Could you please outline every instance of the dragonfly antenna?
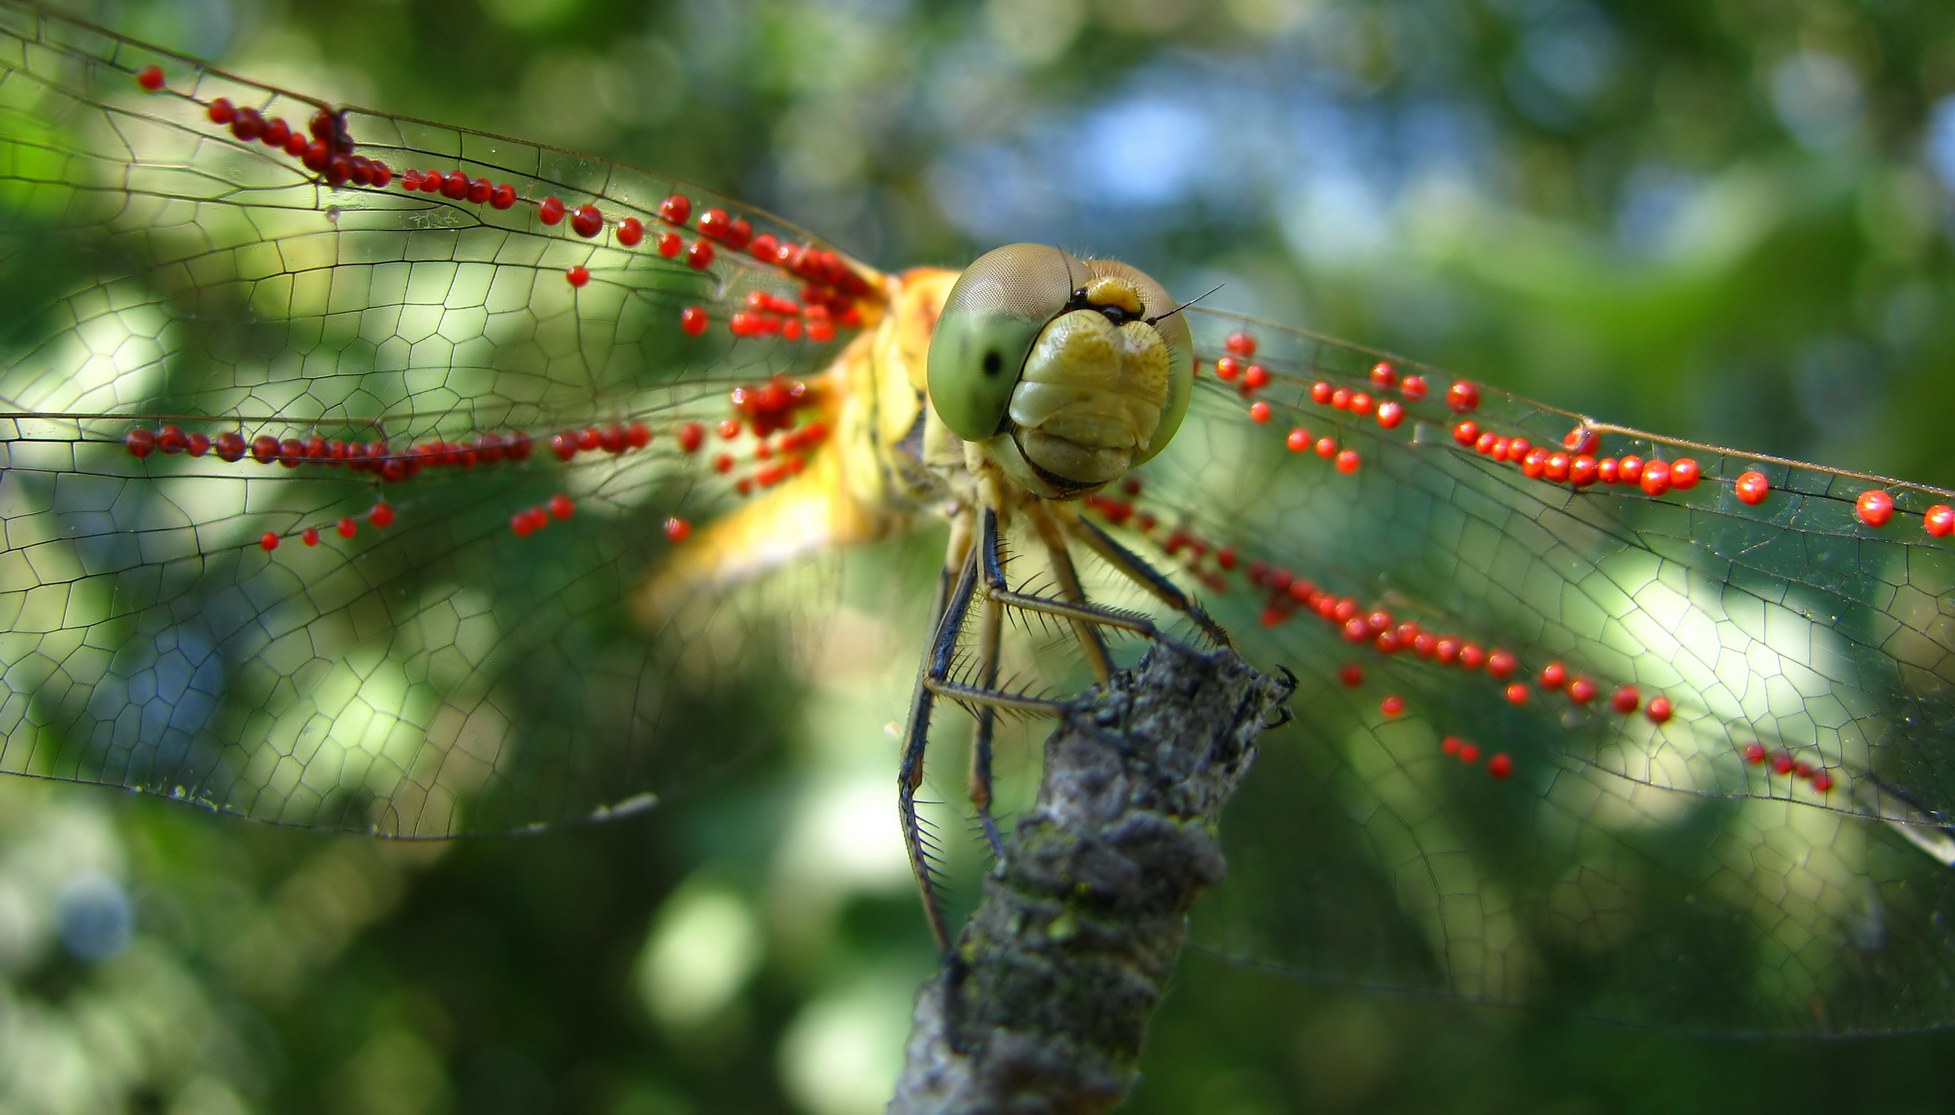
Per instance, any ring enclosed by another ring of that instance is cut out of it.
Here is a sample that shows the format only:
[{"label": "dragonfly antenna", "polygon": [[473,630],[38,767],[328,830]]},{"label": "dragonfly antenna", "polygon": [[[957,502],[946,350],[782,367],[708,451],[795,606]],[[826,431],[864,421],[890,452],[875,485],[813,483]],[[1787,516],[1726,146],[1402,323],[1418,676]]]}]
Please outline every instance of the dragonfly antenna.
[{"label": "dragonfly antenna", "polygon": [[1218,283],[1202,294],[1185,302],[1179,304],[1169,311],[1151,318],[1144,319],[1146,323],[1151,325],[1168,317],[1178,314],[1204,300],[1221,290],[1224,284]]}]

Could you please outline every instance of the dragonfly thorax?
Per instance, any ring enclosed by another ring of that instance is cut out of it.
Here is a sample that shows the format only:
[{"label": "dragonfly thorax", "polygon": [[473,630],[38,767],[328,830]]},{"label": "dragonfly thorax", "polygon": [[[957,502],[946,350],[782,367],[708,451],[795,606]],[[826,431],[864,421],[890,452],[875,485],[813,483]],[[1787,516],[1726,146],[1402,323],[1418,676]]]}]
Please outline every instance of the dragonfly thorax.
[{"label": "dragonfly thorax", "polygon": [[1015,482],[1044,499],[1076,499],[1106,486],[1165,447],[1185,413],[1192,379],[1192,349],[1187,328],[1164,289],[1145,274],[1114,261],[1082,261],[1056,249],[1037,245],[1014,245],[987,253],[962,274],[950,293],[932,339],[929,358],[929,392],[936,413],[954,434],[973,444]]}]

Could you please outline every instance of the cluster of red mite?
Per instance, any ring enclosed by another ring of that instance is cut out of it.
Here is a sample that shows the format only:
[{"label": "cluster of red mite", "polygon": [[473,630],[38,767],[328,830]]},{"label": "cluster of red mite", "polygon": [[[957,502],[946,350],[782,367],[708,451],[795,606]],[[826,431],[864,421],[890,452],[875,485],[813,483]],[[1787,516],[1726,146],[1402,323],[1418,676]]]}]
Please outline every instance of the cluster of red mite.
[{"label": "cluster of red mite", "polygon": [[[721,250],[739,252],[802,283],[796,298],[755,289],[725,323],[732,335],[825,343],[863,323],[859,300],[872,292],[865,278],[832,251],[755,232],[748,220],[708,207],[694,217],[693,199],[676,191],[659,203],[654,231],[635,215],[615,219],[590,202],[572,208],[558,197],[528,198],[513,186],[451,169],[406,170],[400,173],[358,151],[341,114],[321,107],[302,131],[280,118],[218,96],[200,103],[207,118],[239,140],[281,151],[332,188],[402,189],[502,210],[528,205],[544,227],[564,224],[579,237],[592,240],[607,230],[623,249],[646,245],[661,257],[703,273]],[[231,430],[212,435],[175,426],[132,429],[124,438],[129,453],[140,458],[156,453],[298,468],[312,465],[365,473],[388,483],[407,481],[430,469],[485,467],[528,460],[540,442],[566,464],[580,453],[622,454],[646,449],[654,441],[651,426],[636,421],[564,430],[540,438],[519,430],[454,441],[434,440],[397,448],[386,441],[254,436]],[[741,496],[775,485],[802,471],[809,453],[828,436],[825,424],[817,420],[795,430],[796,413],[811,403],[806,385],[779,377],[771,382],[730,392],[730,416],[717,423],[718,436],[729,443],[751,432],[754,469],[732,483]],[[575,513],[575,500],[562,493],[511,516],[510,529],[523,538]],[[700,454],[709,439],[706,426],[689,420],[669,432],[683,454]],[[360,527],[355,517],[344,517],[324,527],[308,526],[296,533],[303,545],[316,546],[326,531],[351,539]],[[677,324],[685,334],[699,337],[713,322],[706,304],[683,306]],[[163,69],[151,65],[134,74],[139,87],[153,93],[168,89]],[[377,529],[392,525],[398,512],[388,502],[376,502],[364,518]],[[665,532],[675,543],[691,536],[691,523],[675,516],[666,520]],[[715,472],[732,475],[741,465],[732,452],[721,452],[711,460]],[[593,278],[587,265],[567,270],[567,283],[581,289]],[[258,545],[275,551],[284,536],[266,531]]]},{"label": "cluster of red mite", "polygon": [[[397,447],[384,440],[330,439],[317,435],[304,439],[261,434],[249,439],[239,431],[224,431],[215,436],[174,425],[132,428],[123,438],[125,449],[139,460],[157,454],[282,466],[289,469],[327,468],[368,475],[384,483],[402,483],[432,470],[485,468],[528,461],[540,444],[566,465],[581,454],[600,453],[617,456],[650,448],[655,432],[643,421],[568,428],[542,438],[524,431],[488,432],[458,442],[438,439]],[[809,405],[808,388],[799,382],[779,377],[762,386],[734,388],[728,399],[733,415],[721,421],[713,432],[728,443],[751,433],[753,459],[762,463],[749,474],[737,477],[731,486],[742,496],[779,484],[802,471],[809,453],[829,436],[826,424],[816,419],[796,429],[797,413]],[[509,523],[516,536],[526,537],[575,513],[574,499],[559,492],[541,505],[516,512]],[[670,434],[683,455],[700,455],[709,441],[708,426],[686,420]],[[349,515],[324,528],[309,525],[296,533],[303,545],[316,546],[327,530],[349,539],[358,532],[359,521]],[[381,500],[366,513],[367,522],[378,529],[390,526],[398,516],[393,506]],[[691,523],[675,516],[664,521],[665,534],[676,543],[691,535]],[[741,464],[732,452],[720,452],[711,459],[714,472],[733,474]],[[267,530],[257,544],[266,551],[276,550],[286,536]]]},{"label": "cluster of red mite", "polygon": [[[756,231],[748,220],[711,207],[695,215],[692,198],[676,192],[662,200],[653,219],[660,228],[650,228],[638,217],[608,215],[593,202],[572,207],[558,197],[529,198],[512,184],[469,175],[458,169],[408,169],[398,174],[383,162],[359,153],[341,114],[319,107],[304,130],[221,96],[201,103],[208,120],[229,130],[234,138],[283,152],[328,185],[427,193],[499,210],[530,206],[541,224],[552,227],[568,222],[571,232],[590,241],[609,229],[617,246],[630,249],[646,244],[661,257],[704,272],[720,250],[742,253],[801,282],[798,299],[757,291],[726,320],[727,328],[738,337],[772,336],[823,343],[833,339],[837,330],[861,326],[860,299],[872,293],[869,282],[834,251]],[[704,304],[683,307],[678,325],[688,334],[698,336],[711,326],[710,310]],[[163,69],[153,64],[134,75],[139,86],[152,93],[168,89]],[[565,279],[574,287],[586,286],[593,277],[587,264],[568,268]]]},{"label": "cluster of red mite", "polygon": [[[1235,578],[1263,599],[1262,624],[1275,627],[1301,615],[1329,624],[1353,647],[1388,656],[1408,654],[1433,665],[1486,677],[1509,703],[1525,705],[1540,691],[1557,692],[1578,709],[1605,709],[1624,717],[1639,713],[1658,726],[1668,722],[1678,710],[1667,694],[1643,695],[1634,684],[1617,684],[1604,696],[1604,684],[1553,660],[1532,671],[1531,683],[1514,653],[1458,633],[1432,630],[1386,606],[1332,593],[1290,570],[1243,558],[1236,549],[1201,537],[1185,526],[1168,526],[1146,507],[1142,482],[1130,477],[1117,489],[1089,497],[1089,506],[1109,522],[1139,530],[1216,592],[1227,592]],[[1534,445],[1527,437],[1488,430],[1473,416],[1481,404],[1479,387],[1462,379],[1445,388],[1444,398],[1454,443],[1494,462],[1512,465],[1526,478],[1580,489],[1600,484],[1632,486],[1651,498],[1690,490],[1706,479],[1699,463],[1688,456],[1659,461],[1634,455],[1600,456],[1600,432],[1583,424],[1570,431],[1558,449]],[[1319,379],[1304,393],[1311,404],[1375,421],[1381,429],[1397,429],[1432,389],[1424,375],[1404,373],[1382,360],[1368,369],[1368,386],[1346,386]],[[1227,338],[1225,354],[1213,360],[1213,375],[1247,398],[1250,422],[1267,425],[1276,413],[1269,402],[1255,397],[1276,380],[1273,371],[1257,361],[1255,337],[1239,332]],[[1754,741],[1740,750],[1745,761],[1827,793],[1836,781],[1825,768]],[[1332,462],[1338,473],[1354,473],[1363,465],[1359,451],[1297,425],[1283,435],[1290,453],[1311,453]],[[1894,518],[1894,497],[1885,490],[1870,487],[1856,499],[1855,518],[1869,528],[1883,527]],[[1735,499],[1756,506],[1772,494],[1768,476],[1753,468],[1730,482]],[[1938,538],[1955,531],[1955,510],[1938,503],[1921,514],[1924,531]],[[1441,741],[1444,753],[1470,765],[1481,761],[1481,747],[1450,734]],[[1486,757],[1486,771],[1498,780],[1514,771],[1513,758],[1502,751]],[[1390,693],[1380,700],[1380,713],[1389,720],[1406,713],[1405,697]],[[1352,661],[1340,669],[1340,683],[1354,688],[1364,683],[1363,667]]]}]

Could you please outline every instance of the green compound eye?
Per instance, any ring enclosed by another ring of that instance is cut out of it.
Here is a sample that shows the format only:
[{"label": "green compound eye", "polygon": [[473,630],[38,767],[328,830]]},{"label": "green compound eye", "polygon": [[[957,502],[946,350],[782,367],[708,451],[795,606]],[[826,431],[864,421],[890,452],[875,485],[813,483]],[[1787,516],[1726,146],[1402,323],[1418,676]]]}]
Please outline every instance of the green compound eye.
[{"label": "green compound eye", "polygon": [[989,251],[966,269],[953,286],[932,336],[927,363],[928,392],[933,406],[946,427],[966,441],[983,441],[999,433],[1024,365],[1045,326],[1066,309],[1075,282],[1084,282],[1087,266],[1061,250],[1045,245],[1016,244]]}]

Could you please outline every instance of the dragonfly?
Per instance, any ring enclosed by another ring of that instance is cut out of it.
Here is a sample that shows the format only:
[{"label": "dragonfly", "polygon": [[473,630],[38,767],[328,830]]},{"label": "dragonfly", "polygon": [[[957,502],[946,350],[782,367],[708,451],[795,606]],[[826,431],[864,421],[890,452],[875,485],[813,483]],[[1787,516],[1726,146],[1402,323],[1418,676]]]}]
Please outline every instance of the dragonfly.
[{"label": "dragonfly", "polygon": [[[805,560],[851,561],[848,545],[941,524],[944,508],[902,495],[904,447],[933,426],[910,370],[923,368],[954,269],[878,270],[793,225],[713,191],[568,151],[291,94],[32,6],[3,4],[0,266],[36,280],[0,326],[1,771],[126,789],[283,825],[414,839],[525,831],[628,814],[741,760],[710,725],[735,697],[729,673],[778,667],[774,614],[755,590]],[[1076,684],[1103,622],[1197,639],[1206,628],[1302,683],[1225,828],[1232,875],[1195,916],[1206,949],[1274,972],[1721,1033],[1862,1033],[1929,1028],[1952,1020],[1950,766],[1955,722],[1955,496],[1934,488],[1660,437],[1533,402],[1414,361],[1241,315],[1204,300],[1146,305],[1129,317],[1188,329],[1187,404],[1172,437],[1105,484],[1030,498],[1001,517],[1002,602],[1031,607],[1040,665]],[[993,658],[956,657],[936,680],[996,693]],[[1082,262],[1064,262],[1052,314],[1069,306]],[[1070,541],[1037,530],[1039,514],[1064,518]]]}]

